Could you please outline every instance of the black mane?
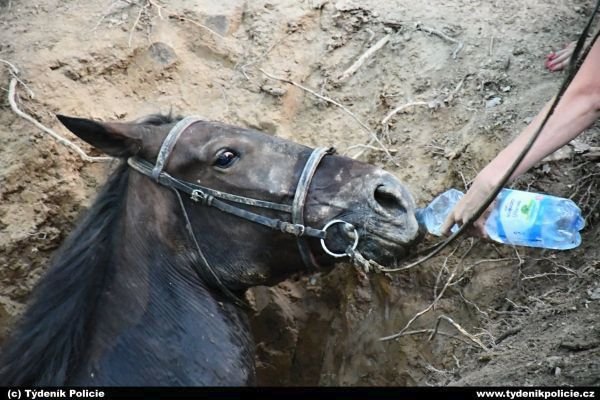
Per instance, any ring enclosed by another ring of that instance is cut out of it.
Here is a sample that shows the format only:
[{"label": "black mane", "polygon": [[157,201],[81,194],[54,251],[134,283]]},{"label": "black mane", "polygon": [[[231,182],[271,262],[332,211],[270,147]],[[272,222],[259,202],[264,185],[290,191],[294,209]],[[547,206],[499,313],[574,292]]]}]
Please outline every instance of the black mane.
[{"label": "black mane", "polygon": [[[110,177],[94,203],[54,256],[47,272],[38,284],[28,309],[22,317],[11,337],[4,345],[0,360],[0,384],[4,386],[21,385],[52,386],[63,385],[85,356],[85,344],[95,311],[95,306],[104,284],[111,273],[113,241],[116,236],[117,222],[124,206],[129,174],[127,164],[123,162]],[[153,116],[151,121],[165,120],[171,116]]]}]

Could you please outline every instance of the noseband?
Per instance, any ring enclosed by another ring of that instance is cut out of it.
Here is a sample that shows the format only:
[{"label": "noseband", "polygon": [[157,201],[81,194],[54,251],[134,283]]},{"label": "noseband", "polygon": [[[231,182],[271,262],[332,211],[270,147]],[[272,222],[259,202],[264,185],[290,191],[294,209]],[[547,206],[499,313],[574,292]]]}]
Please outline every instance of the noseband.
[{"label": "noseband", "polygon": [[[128,165],[138,172],[151,178],[157,183],[174,190],[178,198],[186,220],[187,229],[194,242],[203,261],[224,293],[233,297],[238,304],[240,300],[228,290],[218,277],[202,253],[195,236],[181,197],[180,192],[188,194],[192,200],[203,205],[216,208],[221,211],[282,232],[296,236],[300,255],[305,265],[310,268],[318,268],[318,265],[306,239],[308,237],[319,239],[325,252],[334,257],[344,257],[351,251],[355,250],[358,243],[358,232],[352,225],[344,221],[336,220],[330,221],[321,229],[306,226],[304,220],[304,209],[311,181],[321,161],[327,155],[335,153],[335,148],[317,148],[313,150],[304,167],[297,185],[292,205],[276,203],[236,195],[209,188],[173,177],[164,170],[175,144],[183,132],[192,125],[205,119],[198,117],[186,117],[180,121],[172,128],[163,142],[154,165],[149,162],[138,157],[129,157]],[[326,245],[327,229],[338,223],[348,224],[354,232],[354,242],[346,253],[336,253],[329,250]],[[226,202],[231,202],[249,206],[273,210],[291,214],[291,222],[264,216],[230,204]]]}]

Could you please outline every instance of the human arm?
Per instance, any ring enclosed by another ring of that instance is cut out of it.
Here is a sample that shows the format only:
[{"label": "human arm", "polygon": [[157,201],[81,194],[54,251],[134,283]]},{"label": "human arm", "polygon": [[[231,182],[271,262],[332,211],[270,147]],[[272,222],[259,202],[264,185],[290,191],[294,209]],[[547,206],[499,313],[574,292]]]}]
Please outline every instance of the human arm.
[{"label": "human arm", "polygon": [[[511,181],[528,170],[539,161],[576,137],[600,117],[600,42],[597,42],[590,51],[580,69],[561,99],[552,115],[532,147],[510,178]],[[551,105],[551,100],[543,108],[526,128],[484,168],[480,172],[475,179],[471,187],[450,213],[441,229],[445,234],[449,234],[452,226],[456,223],[461,225],[469,219],[475,211],[493,191],[531,137],[538,129]],[[485,217],[481,217],[475,223],[475,228],[480,234],[484,234]]]}]

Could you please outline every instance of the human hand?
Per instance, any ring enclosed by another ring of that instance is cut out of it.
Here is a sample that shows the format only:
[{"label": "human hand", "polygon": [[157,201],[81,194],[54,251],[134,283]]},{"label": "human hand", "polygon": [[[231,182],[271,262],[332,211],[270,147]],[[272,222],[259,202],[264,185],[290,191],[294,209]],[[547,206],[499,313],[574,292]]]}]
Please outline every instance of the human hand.
[{"label": "human hand", "polygon": [[[471,187],[451,211],[440,229],[442,233],[448,237],[451,233],[451,228],[456,224],[460,226],[467,222],[493,191],[497,183],[496,173],[489,177],[483,170],[474,181]],[[487,237],[485,230],[485,222],[491,210],[491,205],[473,224],[467,231],[470,235],[474,236]]]},{"label": "human hand", "polygon": [[551,52],[551,53],[547,55],[545,64],[546,68],[552,72],[560,71],[567,67],[569,64],[577,42],[571,42],[561,49],[555,52]]}]

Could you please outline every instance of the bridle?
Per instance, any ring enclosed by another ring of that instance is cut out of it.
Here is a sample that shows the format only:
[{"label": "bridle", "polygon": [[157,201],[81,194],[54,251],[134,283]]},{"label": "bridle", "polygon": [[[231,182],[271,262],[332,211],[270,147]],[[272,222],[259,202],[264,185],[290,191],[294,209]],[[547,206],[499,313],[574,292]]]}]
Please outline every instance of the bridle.
[{"label": "bridle", "polygon": [[[186,221],[186,228],[205,266],[214,278],[217,285],[224,293],[239,305],[246,305],[223,284],[205,257],[199,245],[194,233],[181,196],[180,192],[188,194],[193,201],[208,207],[213,207],[221,211],[296,237],[300,255],[305,265],[311,269],[320,267],[310,249],[307,238],[319,239],[323,250],[331,256],[337,258],[346,256],[356,249],[359,238],[358,232],[354,226],[344,221],[337,219],[331,220],[321,229],[315,228],[305,225],[304,218],[304,209],[311,181],[320,163],[325,156],[334,154],[335,148],[315,148],[307,160],[297,185],[292,205],[271,202],[227,193],[176,178],[164,171],[169,158],[181,134],[195,123],[205,121],[204,118],[192,116],[182,119],[172,128],[164,140],[159,151],[155,164],[135,156],[128,159],[128,165],[138,172],[153,179],[157,183],[173,190],[177,197]],[[328,229],[337,224],[345,224],[353,230],[354,236],[353,242],[344,253],[336,253],[327,248],[325,241]],[[268,209],[291,214],[291,222],[265,216],[231,204],[229,202],[260,208]]]}]

